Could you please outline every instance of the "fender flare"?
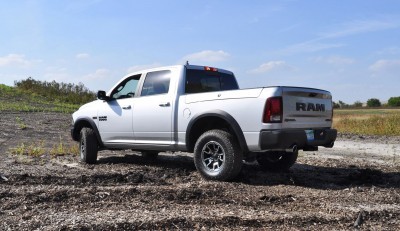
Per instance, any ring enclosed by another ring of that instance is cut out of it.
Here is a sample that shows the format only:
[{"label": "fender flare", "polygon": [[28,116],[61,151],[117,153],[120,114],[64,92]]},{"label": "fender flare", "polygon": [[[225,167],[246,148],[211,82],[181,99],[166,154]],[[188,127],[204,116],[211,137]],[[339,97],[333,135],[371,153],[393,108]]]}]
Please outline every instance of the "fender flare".
[{"label": "fender flare", "polygon": [[220,110],[212,110],[200,114],[196,114],[190,121],[188,124],[186,131],[186,149],[189,150],[191,146],[195,146],[190,143],[190,137],[191,131],[195,123],[200,119],[206,117],[217,117],[222,119],[226,121],[231,127],[235,134],[234,134],[237,138],[240,146],[241,148],[244,152],[248,152],[248,147],[242,130],[240,126],[236,120],[228,113],[224,111]]},{"label": "fender flare", "polygon": [[[81,128],[86,127],[84,126],[77,126],[83,123],[89,123],[91,127],[94,131],[100,147],[102,147],[104,146],[102,140],[97,126],[93,120],[91,118],[87,117],[79,117],[75,122],[72,129],[71,130],[71,135],[74,141],[79,141],[79,133]],[[79,130],[79,131],[77,130],[78,128]]]}]

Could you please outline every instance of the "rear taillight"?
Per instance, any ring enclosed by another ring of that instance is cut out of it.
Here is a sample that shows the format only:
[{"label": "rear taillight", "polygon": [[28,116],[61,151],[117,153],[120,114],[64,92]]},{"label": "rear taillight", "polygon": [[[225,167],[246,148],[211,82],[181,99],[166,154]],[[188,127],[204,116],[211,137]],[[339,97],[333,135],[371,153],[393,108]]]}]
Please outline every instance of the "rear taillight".
[{"label": "rear taillight", "polygon": [[282,103],[282,97],[271,97],[267,99],[265,106],[263,120],[264,123],[281,123],[282,121],[283,114]]}]

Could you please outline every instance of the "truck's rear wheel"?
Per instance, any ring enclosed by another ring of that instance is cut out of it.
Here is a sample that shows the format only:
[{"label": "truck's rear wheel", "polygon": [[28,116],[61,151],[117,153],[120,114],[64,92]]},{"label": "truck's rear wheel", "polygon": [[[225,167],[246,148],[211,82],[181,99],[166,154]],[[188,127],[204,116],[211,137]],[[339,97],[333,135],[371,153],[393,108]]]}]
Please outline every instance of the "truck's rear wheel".
[{"label": "truck's rear wheel", "polygon": [[293,166],[297,159],[298,155],[298,150],[293,151],[295,152],[275,151],[270,151],[262,154],[258,154],[257,161],[263,170],[270,171],[286,171],[292,166]]},{"label": "truck's rear wheel", "polygon": [[195,144],[194,153],[194,161],[197,169],[204,178],[212,180],[217,180],[221,181],[230,180],[236,177],[241,170],[243,158],[243,154],[234,137],[228,132],[220,130],[210,130],[201,135]]},{"label": "truck's rear wheel", "polygon": [[84,127],[81,131],[80,134],[80,146],[79,144],[80,152],[80,157],[81,161],[90,164],[95,164],[97,160],[98,146],[96,135],[93,130],[93,129]]}]

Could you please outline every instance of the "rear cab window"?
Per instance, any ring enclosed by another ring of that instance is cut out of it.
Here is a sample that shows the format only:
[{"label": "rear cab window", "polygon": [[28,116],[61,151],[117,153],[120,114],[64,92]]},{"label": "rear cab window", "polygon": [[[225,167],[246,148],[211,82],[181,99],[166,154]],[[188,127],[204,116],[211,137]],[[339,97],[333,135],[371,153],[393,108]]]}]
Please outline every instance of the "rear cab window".
[{"label": "rear cab window", "polygon": [[225,72],[220,72],[214,68],[208,68],[211,70],[191,69],[186,69],[185,93],[187,94],[218,91],[230,90],[234,90],[239,89],[238,85],[235,78],[233,74],[223,73]]}]

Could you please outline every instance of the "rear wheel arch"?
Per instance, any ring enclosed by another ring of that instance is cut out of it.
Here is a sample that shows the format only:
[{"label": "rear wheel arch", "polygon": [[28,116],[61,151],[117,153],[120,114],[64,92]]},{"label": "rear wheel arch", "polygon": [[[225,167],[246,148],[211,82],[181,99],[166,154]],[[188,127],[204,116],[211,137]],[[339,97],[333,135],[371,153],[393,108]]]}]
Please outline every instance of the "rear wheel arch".
[{"label": "rear wheel arch", "polygon": [[199,115],[195,115],[189,123],[187,127],[186,134],[186,148],[189,152],[193,152],[195,144],[200,136],[204,133],[210,130],[217,129],[224,130],[232,134],[236,139],[239,145],[243,152],[247,152],[248,150],[247,144],[242,130],[240,126],[237,122],[231,115],[224,111],[220,110],[214,110]]}]

